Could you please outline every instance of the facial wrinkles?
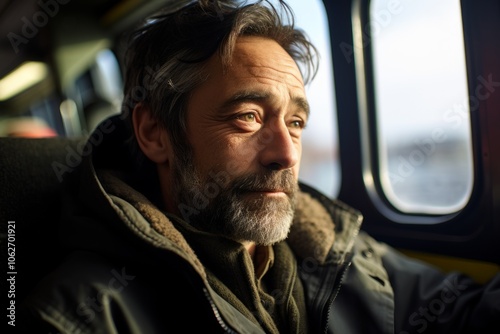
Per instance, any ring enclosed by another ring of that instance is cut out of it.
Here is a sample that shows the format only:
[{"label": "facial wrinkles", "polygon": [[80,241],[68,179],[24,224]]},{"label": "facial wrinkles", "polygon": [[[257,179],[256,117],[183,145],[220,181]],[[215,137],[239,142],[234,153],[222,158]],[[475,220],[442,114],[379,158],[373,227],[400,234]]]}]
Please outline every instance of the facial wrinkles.
[{"label": "facial wrinkles", "polygon": [[303,83],[301,75],[295,63],[286,53],[280,52],[274,52],[273,56],[262,59],[257,56],[252,57],[244,51],[239,56],[241,62],[239,68],[234,72],[235,76],[243,82],[250,83],[254,81],[258,83],[257,88],[260,84],[264,86],[259,88],[265,93],[271,95],[275,101],[277,107],[275,110],[287,111],[291,108],[296,108],[303,109],[307,117],[308,109],[303,107],[308,105],[301,102],[306,101]]},{"label": "facial wrinkles", "polygon": [[303,89],[303,85],[301,79],[294,74],[294,67],[288,66],[286,70],[279,70],[273,67],[269,66],[252,66],[248,68],[248,72],[250,77],[254,77],[258,80],[265,82],[271,81],[271,84],[279,83],[285,85],[290,88],[296,89],[302,91]]},{"label": "facial wrinkles", "polygon": [[[281,170],[274,170],[262,165],[256,155],[279,134],[286,135],[289,117],[305,109],[303,103],[298,103],[297,99],[305,101],[305,94],[300,72],[292,58],[277,43],[264,39],[241,39],[236,48],[232,64],[225,73],[215,57],[208,66],[212,75],[193,93],[188,109],[188,132],[193,138],[193,151],[175,164],[173,176],[175,187],[174,194],[177,205],[183,204],[189,216],[185,218],[202,229],[225,235],[236,240],[270,244],[285,238],[293,218],[295,193],[298,189],[297,179],[298,170],[290,168]],[[262,127],[249,127],[242,131],[235,127],[232,112],[239,111],[223,105],[232,98],[238,101],[238,94],[250,95],[249,102],[254,97],[257,104],[261,106]],[[293,138],[296,149],[300,150],[300,144]]]}]

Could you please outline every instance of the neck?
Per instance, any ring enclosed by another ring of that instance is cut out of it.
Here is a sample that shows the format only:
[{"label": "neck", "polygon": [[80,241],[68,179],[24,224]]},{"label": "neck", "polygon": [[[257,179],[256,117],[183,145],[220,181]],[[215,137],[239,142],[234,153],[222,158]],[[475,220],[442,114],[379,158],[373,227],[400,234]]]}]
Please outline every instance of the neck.
[{"label": "neck", "polygon": [[255,254],[256,244],[253,242],[247,241],[242,243],[243,245],[250,255],[253,260]]}]

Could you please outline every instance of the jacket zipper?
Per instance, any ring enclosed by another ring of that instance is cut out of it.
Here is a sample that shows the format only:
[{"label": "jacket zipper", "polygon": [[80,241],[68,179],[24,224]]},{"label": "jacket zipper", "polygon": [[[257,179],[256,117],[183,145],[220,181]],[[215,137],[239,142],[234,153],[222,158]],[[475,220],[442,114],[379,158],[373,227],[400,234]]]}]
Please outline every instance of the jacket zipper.
[{"label": "jacket zipper", "polygon": [[350,254],[349,259],[342,264],[342,268],[340,274],[335,278],[335,282],[334,284],[335,288],[326,303],[327,308],[324,325],[325,323],[325,329],[323,333],[328,334],[328,322],[330,318],[331,314],[330,310],[333,303],[337,297],[344,282],[345,277],[351,265],[352,261],[352,254]]},{"label": "jacket zipper", "polygon": [[225,333],[235,334],[239,334],[237,332],[232,329],[226,324],[212,298],[206,288],[203,288],[203,291],[211,307],[217,321]]},{"label": "jacket zipper", "polygon": [[329,319],[331,315],[331,307],[333,303],[337,297],[345,278],[347,272],[352,262],[350,260],[346,263],[344,263],[344,265],[342,269],[341,275],[337,277],[335,284],[336,288],[330,297],[326,304],[327,306],[327,311],[325,319],[324,333],[327,334],[328,330],[328,327]]}]

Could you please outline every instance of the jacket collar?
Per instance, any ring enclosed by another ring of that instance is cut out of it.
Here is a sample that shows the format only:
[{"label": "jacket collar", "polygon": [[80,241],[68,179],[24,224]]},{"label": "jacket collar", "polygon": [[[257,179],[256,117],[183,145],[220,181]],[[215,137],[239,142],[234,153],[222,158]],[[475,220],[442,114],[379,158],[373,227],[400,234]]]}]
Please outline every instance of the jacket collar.
[{"label": "jacket collar", "polygon": [[[116,116],[110,119],[114,130],[109,133],[100,133],[102,140],[85,162],[83,168],[83,175],[85,180],[81,183],[86,189],[83,195],[88,198],[90,194],[100,193],[97,197],[90,196],[93,203],[98,203],[100,208],[107,207],[101,211],[109,213],[116,210],[112,203],[111,195],[127,202],[134,208],[150,228],[148,233],[154,231],[155,237],[162,236],[175,245],[176,250],[181,252],[189,258],[198,271],[203,272],[201,264],[182,234],[176,229],[170,220],[155,206],[151,200],[135,189],[136,183],[129,181],[134,179],[134,169],[125,166],[130,165],[130,160],[126,153],[127,149],[126,142],[130,139],[123,118]],[[287,242],[298,257],[303,258],[313,258],[321,264],[328,260],[343,262],[346,253],[350,252],[361,225],[362,217],[360,213],[347,205],[339,201],[332,200],[310,186],[300,183],[300,192],[297,198],[296,213]],[[125,217],[120,211],[119,220],[126,221],[130,229],[137,232],[133,217]]]}]

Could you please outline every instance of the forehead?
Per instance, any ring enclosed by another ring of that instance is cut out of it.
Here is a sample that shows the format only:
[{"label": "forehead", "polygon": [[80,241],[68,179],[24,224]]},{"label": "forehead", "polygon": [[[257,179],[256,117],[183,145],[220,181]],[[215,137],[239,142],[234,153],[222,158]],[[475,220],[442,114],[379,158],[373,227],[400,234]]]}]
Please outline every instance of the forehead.
[{"label": "forehead", "polygon": [[215,84],[220,85],[220,88],[232,88],[225,85],[234,85],[236,80],[240,86],[258,82],[269,85],[284,84],[290,89],[304,91],[304,85],[301,73],[296,63],[290,55],[275,41],[267,38],[250,36],[245,36],[237,39],[232,53],[228,63],[223,64],[219,54],[215,54],[208,62],[205,70],[208,75],[206,82],[202,86],[209,84]]},{"label": "forehead", "polygon": [[230,73],[237,72],[241,75],[248,75],[278,81],[285,81],[290,84],[299,88],[304,86],[302,76],[295,61],[276,41],[270,39],[259,37],[240,37],[236,42],[229,69],[225,69]]},{"label": "forehead", "polygon": [[300,71],[292,57],[276,42],[269,39],[257,37],[239,37],[236,43],[229,63],[223,65],[223,61],[219,54],[214,54],[207,63],[204,69],[206,77],[203,83],[191,92],[188,104],[188,117],[219,114],[230,101],[240,101],[242,96],[258,96],[261,101],[265,100],[275,106],[274,110],[281,110],[281,106],[288,106],[290,101],[308,112],[307,102],[297,103],[297,101],[306,101],[305,89]]}]

